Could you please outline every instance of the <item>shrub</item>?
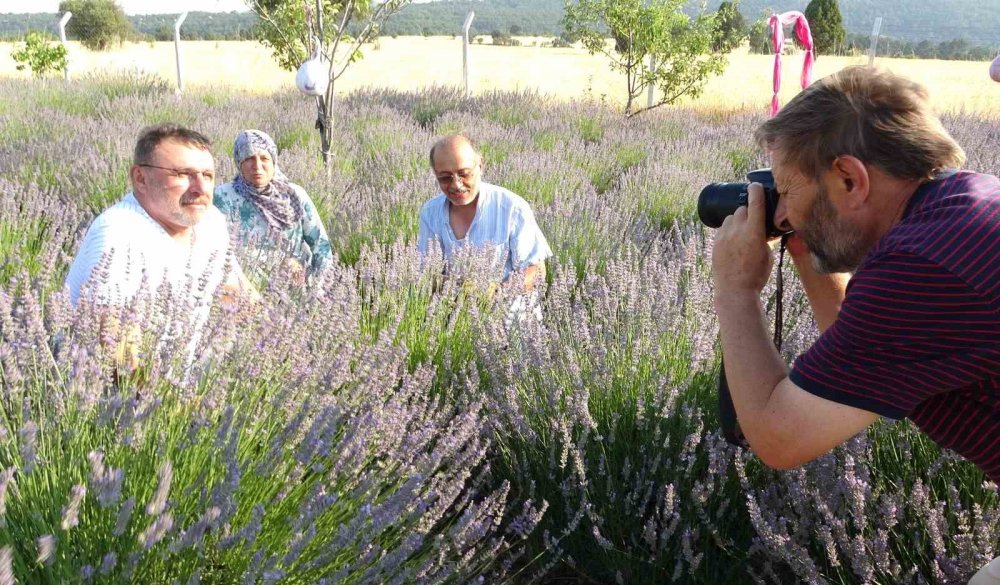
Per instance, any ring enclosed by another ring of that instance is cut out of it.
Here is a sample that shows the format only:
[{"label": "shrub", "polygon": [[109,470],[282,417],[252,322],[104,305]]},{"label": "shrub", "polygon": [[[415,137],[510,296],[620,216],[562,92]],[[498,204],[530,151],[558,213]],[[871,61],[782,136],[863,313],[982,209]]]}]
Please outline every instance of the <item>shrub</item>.
[{"label": "shrub", "polygon": [[83,45],[92,50],[105,50],[114,44],[118,44],[135,35],[131,22],[122,9],[114,0],[63,0],[59,5],[59,12],[72,12],[73,16],[67,25],[67,33],[80,40]]},{"label": "shrub", "polygon": [[25,39],[23,48],[13,50],[11,54],[12,59],[17,63],[16,69],[20,71],[29,68],[35,76],[41,78],[50,73],[54,73],[65,70],[67,66],[67,50],[62,44],[51,44],[45,34],[38,32],[29,32]]}]

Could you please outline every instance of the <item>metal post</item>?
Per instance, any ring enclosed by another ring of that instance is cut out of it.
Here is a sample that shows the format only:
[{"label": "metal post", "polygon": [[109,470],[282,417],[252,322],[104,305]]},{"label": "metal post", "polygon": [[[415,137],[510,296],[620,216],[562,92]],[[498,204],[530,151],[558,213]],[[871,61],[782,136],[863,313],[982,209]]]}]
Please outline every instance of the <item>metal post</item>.
[{"label": "metal post", "polygon": [[178,93],[183,91],[182,71],[180,49],[180,30],[181,26],[188,14],[188,12],[184,12],[179,17],[175,23],[174,27],[175,31],[175,51],[177,75],[177,89]]},{"label": "metal post", "polygon": [[878,39],[883,19],[881,16],[875,18],[874,24],[871,36],[869,52],[869,58],[868,65],[873,65],[875,57]]},{"label": "metal post", "polygon": [[[647,95],[647,108],[652,108],[654,104],[655,96],[655,83],[650,82],[648,86]],[[651,74],[655,73],[656,67],[655,55],[651,54],[649,56],[649,70]]]},{"label": "metal post", "polygon": [[471,97],[470,70],[469,55],[469,46],[470,44],[469,31],[475,16],[474,11],[470,11],[465,20],[463,27],[463,73],[465,85],[466,98]]},{"label": "metal post", "polygon": [[67,57],[66,66],[64,70],[64,77],[65,81],[69,81],[69,62],[68,55],[69,49],[65,29],[67,23],[73,17],[71,12],[64,13],[59,22],[60,40],[67,52]]}]

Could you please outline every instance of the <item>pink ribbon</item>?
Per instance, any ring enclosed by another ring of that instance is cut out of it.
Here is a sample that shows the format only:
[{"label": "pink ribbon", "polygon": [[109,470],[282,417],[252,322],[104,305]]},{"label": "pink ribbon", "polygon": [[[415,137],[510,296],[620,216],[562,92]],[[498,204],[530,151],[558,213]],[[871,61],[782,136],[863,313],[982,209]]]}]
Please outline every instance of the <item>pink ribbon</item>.
[{"label": "pink ribbon", "polygon": [[791,11],[780,14],[773,14],[769,19],[768,23],[772,31],[772,40],[775,57],[773,71],[773,92],[770,115],[775,116],[779,109],[779,93],[781,85],[781,55],[784,43],[784,26],[795,22],[795,34],[806,50],[805,58],[801,78],[801,86],[804,90],[812,81],[814,60],[814,48],[810,28],[804,15],[797,11]]}]

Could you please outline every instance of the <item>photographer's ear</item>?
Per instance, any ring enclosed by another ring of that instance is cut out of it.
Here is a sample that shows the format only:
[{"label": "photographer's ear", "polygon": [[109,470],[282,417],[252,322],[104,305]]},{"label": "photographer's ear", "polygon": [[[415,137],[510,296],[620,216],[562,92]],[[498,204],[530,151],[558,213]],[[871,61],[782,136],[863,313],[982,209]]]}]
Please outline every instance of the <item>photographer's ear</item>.
[{"label": "photographer's ear", "polygon": [[845,203],[851,208],[862,205],[867,201],[870,190],[870,179],[866,165],[858,158],[848,155],[840,155],[834,161],[831,168],[832,177],[835,183],[834,187]]}]

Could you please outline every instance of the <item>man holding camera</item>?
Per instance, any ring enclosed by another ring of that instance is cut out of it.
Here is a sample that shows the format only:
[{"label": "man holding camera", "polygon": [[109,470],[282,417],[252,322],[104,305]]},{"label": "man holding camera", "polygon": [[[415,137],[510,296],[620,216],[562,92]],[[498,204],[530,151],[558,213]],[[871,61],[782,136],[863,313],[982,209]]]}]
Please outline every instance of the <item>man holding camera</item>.
[{"label": "man holding camera", "polygon": [[[966,156],[931,112],[924,87],[876,68],[849,67],[810,86],[756,131],[756,140],[769,151],[779,199],[773,220],[777,227],[795,231],[787,243],[823,335],[788,369],[769,338],[760,296],[772,268],[772,254],[765,235],[766,210],[762,186],[751,184],[748,203],[726,219],[717,233],[712,261],[726,375],[742,432],[757,455],[769,466],[786,469],[810,461],[862,431],[881,416],[910,419],[941,446],[956,451],[979,467],[1000,486],[1000,180],[993,176],[958,170]],[[995,568],[1000,583],[1000,558],[984,570]]]}]

